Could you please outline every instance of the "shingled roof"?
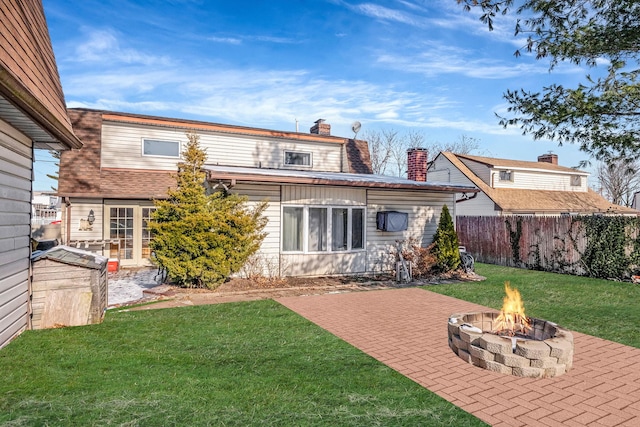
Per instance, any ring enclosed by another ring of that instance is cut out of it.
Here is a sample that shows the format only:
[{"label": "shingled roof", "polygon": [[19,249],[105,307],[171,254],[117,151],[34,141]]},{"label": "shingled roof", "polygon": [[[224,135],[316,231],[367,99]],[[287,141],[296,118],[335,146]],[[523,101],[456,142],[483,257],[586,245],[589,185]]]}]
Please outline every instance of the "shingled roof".
[{"label": "shingled roof", "polygon": [[536,162],[516,161],[476,156],[460,155],[449,152],[442,152],[441,154],[463,173],[468,179],[491,199],[501,211],[512,213],[530,213],[534,212],[591,214],[596,213],[613,213],[631,215],[637,215],[639,211],[611,203],[589,188],[587,192],[498,188],[493,188],[487,184],[470,169],[464,163],[461,159],[466,159],[478,161],[492,167],[502,167],[543,170],[569,173],[569,172],[586,174],[586,172],[542,162]]},{"label": "shingled roof", "polygon": [[190,130],[251,135],[307,141],[337,143],[344,144],[349,172],[357,174],[372,174],[372,169],[368,145],[366,141],[323,135],[299,133],[221,124],[198,121],[87,109],[69,109],[69,115],[75,132],[85,145],[82,149],[61,153],[58,194],[71,197],[96,197],[132,199],[166,198],[168,188],[175,187],[174,172],[147,170],[105,168],[101,166],[102,121],[174,127]]},{"label": "shingled roof", "polygon": [[36,148],[60,149],[69,148],[79,148],[83,145],[74,134],[68,117],[63,93],[41,1],[37,0],[4,1],[0,10],[0,117],[30,137],[34,142]]}]

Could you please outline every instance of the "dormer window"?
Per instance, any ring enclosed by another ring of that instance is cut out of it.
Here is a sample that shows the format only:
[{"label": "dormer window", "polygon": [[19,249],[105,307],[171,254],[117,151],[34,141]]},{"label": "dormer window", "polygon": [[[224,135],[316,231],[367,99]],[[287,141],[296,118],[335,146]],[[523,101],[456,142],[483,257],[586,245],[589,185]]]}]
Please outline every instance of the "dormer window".
[{"label": "dormer window", "polygon": [[510,170],[499,171],[499,177],[500,181],[513,181],[513,172]]},{"label": "dormer window", "polygon": [[300,166],[311,167],[312,163],[311,153],[307,152],[285,151],[284,154],[284,164],[288,166]]},{"label": "dormer window", "polygon": [[578,175],[573,175],[575,176],[571,176],[571,186],[577,187],[581,186],[581,179],[582,177]]},{"label": "dormer window", "polygon": [[165,157],[180,158],[180,141],[171,141],[148,139],[143,139],[143,156],[152,156]]}]

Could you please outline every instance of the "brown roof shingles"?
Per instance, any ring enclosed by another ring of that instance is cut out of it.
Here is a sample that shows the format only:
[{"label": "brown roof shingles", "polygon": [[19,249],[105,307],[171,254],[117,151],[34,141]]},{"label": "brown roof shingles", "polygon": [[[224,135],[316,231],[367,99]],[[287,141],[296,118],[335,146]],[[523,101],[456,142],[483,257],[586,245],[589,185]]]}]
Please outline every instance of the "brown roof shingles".
[{"label": "brown roof shingles", "polygon": [[372,174],[372,169],[367,141],[340,138],[336,137],[273,131],[264,129],[242,127],[176,119],[85,109],[70,109],[69,114],[74,131],[84,143],[83,149],[64,152],[61,155],[58,189],[60,195],[72,197],[92,197],[133,199],[164,198],[169,187],[175,187],[173,172],[132,169],[113,169],[102,168],[100,162],[102,125],[103,121],[118,121],[160,126],[175,126],[189,128],[200,128],[211,131],[245,134],[256,134],[286,138],[307,139],[330,142],[344,142],[347,157],[349,173]]},{"label": "brown roof shingles", "polygon": [[590,189],[586,192],[518,189],[492,188],[476,175],[462,162],[460,158],[469,158],[489,165],[530,168],[537,166],[541,169],[565,172],[572,171],[572,169],[547,163],[537,162],[511,161],[500,159],[493,159],[476,156],[458,155],[448,152],[440,153],[455,166],[475,185],[483,192],[505,213],[581,213],[585,214],[596,213],[615,213],[633,215],[639,214],[637,210],[610,203],[600,195]]},{"label": "brown roof shingles", "polygon": [[82,144],[74,134],[68,117],[63,93],[41,1],[37,0],[0,1],[0,95],[24,113],[54,138],[68,147],[79,148]]},{"label": "brown roof shingles", "polygon": [[63,196],[74,197],[90,197],[132,199],[140,199],[163,198],[167,197],[167,189],[176,185],[172,172],[149,170],[123,169],[114,169],[102,168],[100,163],[101,143],[102,113],[98,111],[77,109],[70,109],[69,113],[75,133],[82,139],[84,146],[81,150],[66,151],[61,153],[59,185],[58,193]]},{"label": "brown roof shingles", "polygon": [[345,147],[349,166],[349,172],[357,174],[371,174],[373,173],[369,149],[367,141],[359,140],[349,139]]},{"label": "brown roof shingles", "polygon": [[576,169],[545,162],[538,162],[515,160],[495,158],[462,154],[454,154],[461,160],[466,159],[485,164],[491,167],[521,168],[526,169],[534,169],[559,172],[578,173],[587,174]]}]

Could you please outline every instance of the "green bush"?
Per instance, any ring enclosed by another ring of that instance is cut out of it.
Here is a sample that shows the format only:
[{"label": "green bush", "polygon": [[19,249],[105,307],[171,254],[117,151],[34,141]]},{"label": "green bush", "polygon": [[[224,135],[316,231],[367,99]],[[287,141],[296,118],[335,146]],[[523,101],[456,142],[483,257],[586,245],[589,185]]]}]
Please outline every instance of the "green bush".
[{"label": "green bush", "polygon": [[437,269],[442,272],[454,270],[458,268],[461,263],[458,239],[453,222],[452,218],[446,205],[444,205],[442,209],[438,226],[434,238],[433,252],[436,258]]},{"label": "green bush", "polygon": [[178,172],[176,176],[177,188],[168,192],[168,199],[155,201],[156,210],[148,225],[153,235],[150,245],[155,255],[154,261],[166,272],[168,279],[183,287],[206,287],[212,289],[224,281],[232,274],[239,271],[248,258],[258,250],[265,235],[263,230],[267,220],[261,215],[266,207],[266,202],[261,202],[252,209],[247,206],[247,197],[221,192],[208,195],[204,186],[206,178],[202,168],[206,160],[206,154],[199,146],[199,136],[194,133],[187,133],[188,143],[183,154],[184,161],[178,164]]}]

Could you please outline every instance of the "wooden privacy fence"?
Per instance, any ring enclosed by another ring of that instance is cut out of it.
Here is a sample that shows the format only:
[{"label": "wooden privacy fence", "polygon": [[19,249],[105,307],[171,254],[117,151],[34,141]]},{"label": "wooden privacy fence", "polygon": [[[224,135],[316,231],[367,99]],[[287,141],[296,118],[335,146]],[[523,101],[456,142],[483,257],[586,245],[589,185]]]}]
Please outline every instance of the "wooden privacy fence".
[{"label": "wooden privacy fence", "polygon": [[460,244],[466,246],[467,251],[479,262],[516,267],[524,267],[543,270],[564,272],[581,275],[586,273],[580,259],[588,243],[582,226],[570,217],[547,217],[525,216],[493,217],[478,217],[462,216],[456,218],[456,228]]}]

